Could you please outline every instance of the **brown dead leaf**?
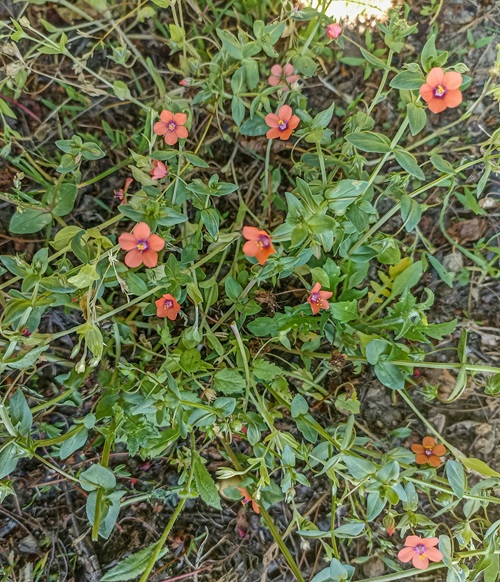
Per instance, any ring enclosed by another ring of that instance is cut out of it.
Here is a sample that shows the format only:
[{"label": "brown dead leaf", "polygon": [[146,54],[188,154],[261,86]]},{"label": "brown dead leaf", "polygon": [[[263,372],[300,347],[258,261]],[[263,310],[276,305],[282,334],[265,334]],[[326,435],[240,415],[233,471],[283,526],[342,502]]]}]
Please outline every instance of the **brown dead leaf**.
[{"label": "brown dead leaf", "polygon": [[476,217],[475,218],[452,224],[447,231],[450,236],[457,242],[461,244],[464,244],[468,242],[473,242],[479,240],[484,234],[487,228],[487,222],[484,218]]}]

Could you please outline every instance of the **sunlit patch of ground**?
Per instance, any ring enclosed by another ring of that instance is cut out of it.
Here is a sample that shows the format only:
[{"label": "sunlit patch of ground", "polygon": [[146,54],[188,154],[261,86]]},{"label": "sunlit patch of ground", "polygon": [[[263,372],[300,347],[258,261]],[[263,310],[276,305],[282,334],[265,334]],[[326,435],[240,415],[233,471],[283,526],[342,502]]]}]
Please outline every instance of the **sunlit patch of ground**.
[{"label": "sunlit patch of ground", "polygon": [[[355,1],[349,0],[333,0],[329,2],[327,1],[327,5],[326,14],[334,20],[348,21],[377,19],[378,20],[385,20],[388,12],[395,4],[394,0],[359,0]],[[321,9],[324,0],[309,0],[309,4],[314,8]]]}]

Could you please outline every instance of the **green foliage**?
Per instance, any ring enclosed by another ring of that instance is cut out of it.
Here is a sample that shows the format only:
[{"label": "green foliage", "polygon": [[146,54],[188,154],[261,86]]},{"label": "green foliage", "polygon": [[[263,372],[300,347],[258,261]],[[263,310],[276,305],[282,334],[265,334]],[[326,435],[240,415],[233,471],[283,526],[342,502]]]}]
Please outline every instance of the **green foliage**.
[{"label": "green foliage", "polygon": [[[399,567],[393,559],[405,535],[435,536],[443,518],[451,535],[440,535],[440,549],[449,580],[495,578],[499,529],[490,523],[486,508],[497,503],[500,472],[450,446],[443,469],[416,465],[414,453],[399,444],[412,434],[413,424],[376,439],[356,417],[364,410],[359,383],[378,380],[381,393],[388,388],[394,403],[404,400],[421,420],[420,433],[435,432],[414,402],[414,370],[429,367],[456,370],[457,380],[448,403],[462,396],[472,375],[495,374],[482,381],[489,396],[500,394],[499,370],[470,362],[465,331],[458,344],[456,362],[436,363],[435,342],[453,342],[457,319],[430,321],[434,299],[431,276],[451,288],[465,276],[452,269],[421,231],[421,219],[432,206],[453,200],[476,214],[486,213],[481,203],[489,176],[498,169],[498,136],[494,135],[467,157],[428,111],[418,92],[431,68],[453,66],[448,53],[437,49],[435,34],[428,37],[417,62],[410,62],[404,44],[418,29],[395,10],[375,35],[369,29],[356,57],[343,54],[343,39],[327,45],[324,15],[317,9],[289,10],[271,1],[268,21],[256,2],[234,2],[228,12],[217,4],[197,2],[199,21],[189,16],[181,1],[155,0],[136,12],[170,49],[168,68],[184,78],[186,89],[176,88],[157,66],[154,55],[141,55],[134,41],[118,47],[105,36],[98,44],[114,67],[94,69],[93,49],[82,57],[75,30],[69,35],[44,21],[40,31],[24,18],[4,24],[3,34],[12,55],[21,50],[52,63],[66,62],[79,75],[59,82],[71,105],[51,105],[66,121],[57,128],[63,138],[11,157],[12,146],[29,140],[6,125],[2,154],[18,172],[10,190],[1,196],[10,206],[10,238],[41,232],[37,250],[1,255],[0,370],[8,379],[0,409],[0,499],[14,491],[9,480],[23,459],[36,459],[84,492],[86,512],[94,540],[111,536],[122,509],[134,501],[110,455],[115,451],[146,461],[162,459],[177,477],[167,493],[145,479],[143,501],[168,496],[180,513],[187,498],[224,512],[218,481],[235,476],[258,509],[298,580],[298,569],[266,510],[279,503],[291,503],[290,524],[304,540],[318,540],[328,562],[310,582],[356,580],[353,566],[344,562],[354,539],[362,538],[368,556],[356,556],[353,565],[377,554],[392,571]],[[318,111],[302,89],[319,69],[336,61],[360,69],[369,82],[347,106],[335,98]],[[165,539],[128,556],[103,576],[102,581],[147,579],[155,561],[166,554]],[[293,501],[299,487],[313,487],[317,480],[331,490],[332,524],[325,532]],[[160,110],[186,113],[188,137],[175,145],[154,133]],[[287,104],[300,121],[288,140],[268,139],[266,117]],[[472,251],[456,245],[477,268],[498,276],[498,248],[483,240]],[[125,115],[78,128],[74,118],[98,98]],[[123,6],[91,0],[89,9],[118,26],[128,17]],[[25,64],[0,82],[15,103],[29,75]],[[300,81],[273,86],[267,82],[272,64],[291,65]],[[56,425],[49,413],[64,405],[75,409],[66,426]],[[154,250],[153,263],[129,267],[131,255]],[[143,241],[130,232],[142,222],[155,234]],[[87,447],[95,450],[98,461],[73,462]],[[265,231],[245,242],[240,234],[245,225]],[[0,99],[0,115],[12,120],[18,113]],[[275,251],[262,260],[259,254],[268,234]],[[48,390],[39,375],[48,366],[55,371]],[[469,169],[484,165],[483,178],[468,179]],[[373,108],[392,107],[390,124]],[[216,472],[209,460],[214,449],[223,461]],[[166,302],[175,300],[182,310],[172,316]],[[401,540],[382,533],[389,523]],[[370,94],[374,79],[381,81],[377,94]],[[420,390],[439,397],[437,386]],[[310,296],[316,283],[321,287],[317,298]],[[397,71],[393,54],[405,64]],[[240,500],[239,488],[227,497]],[[154,175],[165,164],[165,176]]]}]

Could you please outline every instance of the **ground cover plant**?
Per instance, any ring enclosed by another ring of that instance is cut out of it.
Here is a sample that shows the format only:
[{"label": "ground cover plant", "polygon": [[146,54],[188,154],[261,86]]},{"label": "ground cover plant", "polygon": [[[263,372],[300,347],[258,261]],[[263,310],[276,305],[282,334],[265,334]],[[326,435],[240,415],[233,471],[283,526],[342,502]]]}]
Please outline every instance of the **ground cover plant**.
[{"label": "ground cover plant", "polygon": [[[496,340],[497,291],[479,322],[470,315],[481,285],[491,288],[498,282],[500,249],[492,226],[498,202],[490,187],[498,171],[500,134],[498,123],[500,52],[481,80],[467,63],[469,52],[490,45],[493,37],[467,35],[468,49],[445,42],[439,22],[444,3],[398,6],[374,23],[335,20],[328,2],[164,0],[137,2],[35,0],[7,5],[1,29],[2,203],[0,353],[0,493],[4,523],[0,556],[3,580],[293,580],[313,582],[414,579],[494,582],[499,579],[500,469],[493,454],[474,454],[431,413],[476,398],[494,407],[500,390],[500,367],[470,346],[478,330]],[[367,386],[375,401],[387,402],[386,417],[405,409],[391,426],[381,416],[369,426]],[[465,311],[456,308],[453,291],[471,290]],[[478,135],[467,131],[480,112]]]}]

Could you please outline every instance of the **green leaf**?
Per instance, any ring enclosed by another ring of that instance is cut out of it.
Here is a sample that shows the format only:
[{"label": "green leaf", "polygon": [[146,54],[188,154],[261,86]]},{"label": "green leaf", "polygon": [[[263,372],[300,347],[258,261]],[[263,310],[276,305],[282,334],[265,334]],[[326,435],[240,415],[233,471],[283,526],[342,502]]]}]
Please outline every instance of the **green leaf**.
[{"label": "green leaf", "polygon": [[469,469],[487,477],[500,477],[500,473],[491,468],[484,462],[478,459],[474,458],[461,458],[462,464]]},{"label": "green leaf", "polygon": [[396,365],[386,361],[382,361],[375,364],[374,369],[376,375],[380,382],[389,388],[399,390],[404,388],[405,381],[404,376],[400,369]]},{"label": "green leaf", "polygon": [[405,290],[410,289],[420,281],[423,269],[422,261],[417,262],[412,264],[395,278],[391,291],[391,297],[395,297]]},{"label": "green leaf", "polygon": [[184,155],[189,162],[193,165],[197,167],[205,168],[209,168],[209,166],[207,162],[206,162],[201,158],[193,153],[189,152],[184,152]]},{"label": "green leaf", "polygon": [[438,274],[442,281],[446,283],[450,288],[453,288],[453,275],[445,269],[445,268],[433,255],[427,254],[429,261]]},{"label": "green leaf", "polygon": [[18,208],[11,218],[9,228],[9,232],[16,234],[30,234],[38,232],[48,225],[52,222],[52,217],[50,213],[44,210],[31,209],[27,209],[20,212]]},{"label": "green leaf", "polygon": [[422,131],[426,125],[427,117],[425,110],[422,106],[415,105],[414,103],[407,103],[407,112],[409,121],[410,129],[412,136],[416,135]]},{"label": "green leaf", "polygon": [[437,51],[435,46],[436,34],[431,34],[422,49],[420,57],[421,63],[423,69],[428,72],[431,67],[430,60],[437,58]]},{"label": "green leaf", "polygon": [[122,101],[130,99],[131,97],[130,91],[128,86],[122,81],[114,81],[113,88],[114,93],[117,98]]},{"label": "green leaf", "polygon": [[292,62],[295,68],[302,75],[306,77],[312,77],[315,72],[317,67],[317,63],[311,58],[307,56],[296,56],[292,58]]},{"label": "green leaf", "polygon": [[234,120],[236,125],[239,127],[242,123],[245,116],[245,106],[243,101],[240,97],[236,96],[232,96],[231,105],[232,116]]},{"label": "green leaf", "polygon": [[221,392],[226,395],[238,394],[244,391],[246,384],[245,380],[241,374],[235,370],[227,368],[222,368],[215,373],[214,378],[214,388],[217,392]]},{"label": "green leaf", "polygon": [[265,135],[268,130],[271,128],[266,124],[264,119],[257,115],[252,118],[247,120],[241,125],[240,130],[240,134],[253,137]]},{"label": "green leaf", "polygon": [[358,319],[357,301],[355,299],[351,301],[342,301],[334,303],[330,303],[330,312],[333,318],[340,322],[346,322]]},{"label": "green leaf", "polygon": [[353,538],[358,536],[362,534],[365,528],[365,522],[354,522],[346,524],[334,529],[333,532],[334,536],[341,539],[348,538]]},{"label": "green leaf", "polygon": [[207,229],[209,233],[212,238],[217,238],[219,230],[219,213],[217,209],[213,208],[206,208],[201,211],[201,220],[204,225]]},{"label": "green leaf", "polygon": [[37,361],[40,355],[50,347],[46,345],[34,348],[22,356],[5,360],[2,359],[1,363],[12,369],[24,370],[33,366]]},{"label": "green leaf", "polygon": [[302,395],[298,394],[293,398],[290,409],[292,417],[297,418],[307,413],[309,409],[308,403]]},{"label": "green leaf", "polygon": [[390,85],[391,87],[396,89],[411,90],[417,90],[426,82],[421,73],[406,70],[399,73],[391,80]]},{"label": "green leaf", "polygon": [[227,31],[217,28],[216,32],[221,41],[222,41],[223,47],[228,53],[232,58],[239,60],[243,60],[243,54],[241,46],[239,42],[235,36],[231,33]]},{"label": "green leaf", "polygon": [[18,388],[11,398],[9,407],[10,411],[10,415],[12,423],[18,434],[24,437],[28,437],[30,433],[33,419],[31,411],[24,395]]},{"label": "green leaf", "polygon": [[422,214],[422,208],[420,204],[409,196],[405,194],[401,198],[401,216],[404,222],[404,227],[407,232],[411,232],[419,224]]},{"label": "green leaf", "polygon": [[45,198],[46,202],[51,205],[53,215],[62,217],[68,214],[73,210],[78,191],[77,186],[71,183],[66,183],[60,185],[54,197],[55,186],[48,189]]},{"label": "green leaf", "polygon": [[88,492],[101,488],[109,490],[114,488],[116,485],[116,478],[111,470],[99,464],[94,464],[88,469],[80,474],[80,484],[83,489]]},{"label": "green leaf", "polygon": [[411,175],[421,180],[425,180],[425,175],[422,170],[421,170],[415,157],[401,148],[396,148],[394,151],[395,158],[399,165]]},{"label": "green leaf", "polygon": [[453,174],[455,173],[453,166],[441,156],[437,154],[433,154],[430,159],[433,166],[438,170],[444,173]]},{"label": "green leaf", "polygon": [[346,141],[353,145],[359,150],[374,153],[386,153],[390,151],[390,140],[381,134],[370,132],[356,132],[358,133],[353,133],[346,136]]},{"label": "green leaf", "polygon": [[466,477],[461,463],[451,459],[446,462],[445,470],[448,480],[453,491],[459,499],[462,499],[465,493],[466,488],[467,484]]},{"label": "green leaf", "polygon": [[195,450],[192,461],[194,464],[194,479],[196,484],[196,488],[200,496],[205,503],[217,509],[221,509],[220,499],[218,491],[213,479],[203,463],[199,454]]},{"label": "green leaf", "polygon": [[[123,582],[138,578],[145,570],[153,553],[156,550],[157,542],[147,547],[120,560],[118,564],[109,571],[105,573],[100,582]],[[169,552],[168,546],[163,547],[158,554],[158,559],[159,559]],[[156,3],[158,0],[152,0]]]},{"label": "green leaf", "polygon": [[59,455],[63,460],[67,458],[84,445],[88,437],[88,431],[83,428],[79,431],[73,435],[63,442],[60,448]]}]

